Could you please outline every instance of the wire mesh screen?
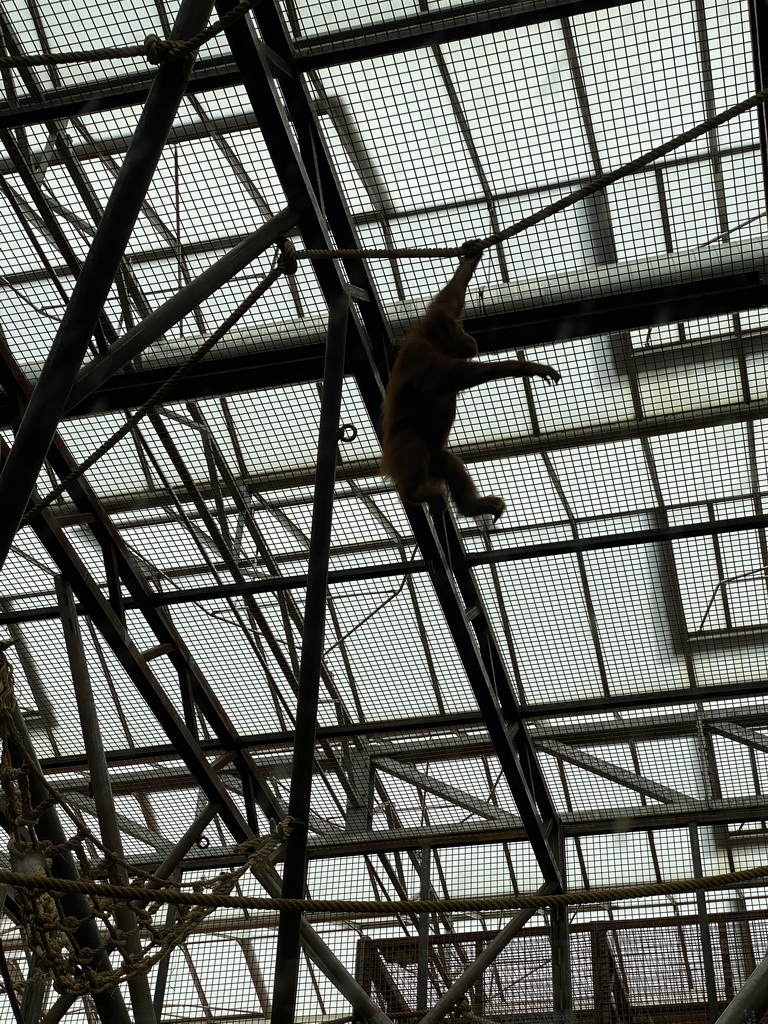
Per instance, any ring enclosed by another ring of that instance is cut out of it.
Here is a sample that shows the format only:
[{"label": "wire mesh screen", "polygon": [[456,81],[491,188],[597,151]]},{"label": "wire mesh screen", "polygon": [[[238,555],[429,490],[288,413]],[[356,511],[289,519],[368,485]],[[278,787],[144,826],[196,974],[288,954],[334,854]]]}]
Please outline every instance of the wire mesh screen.
[{"label": "wire mesh screen", "polygon": [[[652,1021],[706,1024],[713,1009],[719,1013],[753,969],[768,941],[768,923],[764,917],[735,913],[719,913],[707,918],[704,936],[696,918],[684,912],[673,918],[612,923],[572,921],[570,929],[570,964],[572,975],[574,1020],[598,1024],[609,1022]],[[433,1006],[476,962],[489,942],[490,932],[450,931],[420,944],[418,938],[361,939],[357,956],[365,984],[393,1019],[405,1018],[417,1003],[420,990],[427,993],[427,1006]],[[524,1024],[557,1020],[552,1008],[552,957],[548,929],[539,925],[514,936],[455,1004],[452,1016],[467,1021],[478,1019]]]},{"label": "wire mesh screen", "polygon": [[[295,986],[297,1024],[415,1021],[435,1007],[468,1024],[580,1021],[591,1024],[705,1024],[734,997],[768,949],[764,868],[768,860],[768,534],[765,188],[766,111],[759,104],[641,164],[628,164],[763,87],[766,5],[749,0],[636,0],[632,4],[260,1],[201,48],[122,258],[81,338],[89,371],[140,328],[146,339],[58,430],[45,464],[32,466],[42,495],[100,451],[95,463],[19,533],[0,570],[0,643],[16,676],[1,693],[3,815],[0,1022],[212,1024],[279,1019],[274,979],[293,962],[277,949],[281,908],[252,903],[281,889],[293,780],[309,788],[307,897],[373,901],[370,911],[307,910]],[[6,0],[0,12],[0,413],[7,446],[53,346],[118,186],[152,86],[175,73],[123,52],[150,33],[170,37],[178,4]],[[557,366],[562,382],[504,378],[461,393],[450,442],[482,490],[508,505],[500,521],[427,514],[401,500],[380,472],[379,407],[395,341],[449,278],[457,260],[413,253],[493,235],[467,291],[465,324],[486,363],[525,358]],[[304,609],[319,563],[312,541],[328,308],[352,296],[323,621]],[[654,891],[630,902],[611,893],[565,914],[537,909],[525,925],[480,901],[534,893],[557,877],[570,889],[647,885]],[[337,244],[384,249],[384,257],[300,258],[196,365],[189,362],[292,244],[322,249]],[[304,657],[321,630],[315,745],[294,751]],[[298,224],[211,291],[204,283],[286,205]],[[497,234],[622,166],[626,176],[501,241]],[[664,896],[664,884],[750,871],[721,894]],[[116,875],[146,889],[167,882],[173,897],[155,904],[104,895]],[[228,892],[233,905],[187,911],[184,893]],[[55,887],[64,877],[98,886],[72,905]],[[46,53],[120,46],[119,53],[53,62]],[[160,401],[155,389],[179,367],[185,374]],[[420,897],[434,905],[427,912],[388,906]],[[268,835],[276,842],[257,863],[254,848]]]}]

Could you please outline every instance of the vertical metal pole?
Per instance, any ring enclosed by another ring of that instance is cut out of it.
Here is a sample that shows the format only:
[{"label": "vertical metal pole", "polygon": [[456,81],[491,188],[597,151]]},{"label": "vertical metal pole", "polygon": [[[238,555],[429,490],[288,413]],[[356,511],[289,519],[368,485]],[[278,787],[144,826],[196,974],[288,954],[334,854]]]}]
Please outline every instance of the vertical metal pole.
[{"label": "vertical metal pole", "polygon": [[[719,1006],[712,945],[707,910],[705,893],[699,891],[696,895],[698,911],[698,920],[702,952],[709,1021],[713,1024],[717,1021],[719,1014]],[[703,873],[698,828],[697,824],[691,824],[689,830],[694,874],[698,877],[702,877]]]},{"label": "vertical metal pole", "polygon": [[[84,262],[50,351],[19,427],[14,444],[0,475],[0,503],[4,511],[0,521],[0,568],[4,562],[52,440],[100,313],[105,303],[186,87],[195,57],[191,55],[180,60],[168,61],[159,67],[137,126],[88,254]],[[190,37],[205,27],[212,7],[212,0],[183,0],[172,30],[172,38],[182,39]]]},{"label": "vertical metal pole", "polygon": [[[307,921],[301,918],[301,941],[305,953],[349,1002],[358,1016],[368,1024],[393,1024],[392,1020],[382,1011]],[[281,880],[272,867],[269,871],[253,872],[269,896],[279,896],[281,891]]]},{"label": "vertical metal pole", "polygon": [[[306,882],[308,823],[311,799],[320,675],[324,637],[328,571],[347,328],[349,316],[349,297],[343,294],[330,310],[320,417],[314,502],[309,554],[309,572],[304,615],[304,631],[299,678],[291,786],[288,811],[295,821],[286,844],[282,890],[283,898],[304,898]],[[294,1024],[300,955],[301,912],[283,910],[280,915],[276,953],[272,1024]]]},{"label": "vertical metal pole", "polygon": [[[81,637],[73,591],[62,575],[56,575],[55,583],[57,597],[89,769],[91,787],[104,846],[117,856],[108,866],[110,881],[124,885],[129,883],[128,872],[121,862],[123,858],[123,844],[115,810],[114,801],[97,711]],[[156,1019],[146,974],[138,974],[128,979],[133,1012],[140,1024],[155,1024]],[[141,957],[141,947],[135,914],[129,905],[117,903],[114,911],[115,921],[123,933],[126,949],[132,956]]]},{"label": "vertical metal pole", "polygon": [[605,930],[601,929],[591,932],[592,981],[593,985],[594,1017],[595,1024],[612,1024],[613,1016],[611,1001],[608,942]]},{"label": "vertical metal pole", "polygon": [[552,953],[553,1007],[553,1017],[555,1024],[571,1024],[573,1016],[569,935],[568,906],[553,906],[551,910],[550,927],[550,938]]},{"label": "vertical metal pole", "polygon": [[[427,1010],[428,982],[429,933],[430,914],[426,912],[418,914],[418,950],[416,1009],[423,1012]],[[421,849],[420,878],[420,899],[425,900],[430,899],[431,887],[431,848],[425,844]]]},{"label": "vertical metal pole", "polygon": [[[158,1021],[162,1019],[167,987],[170,964],[170,951],[159,961],[156,972],[153,999],[153,1010]],[[166,928],[172,927],[176,922],[178,914],[178,909],[174,904],[169,904],[166,909],[164,924]],[[182,873],[179,869],[172,873],[172,881],[176,884],[180,884],[182,879]]]}]

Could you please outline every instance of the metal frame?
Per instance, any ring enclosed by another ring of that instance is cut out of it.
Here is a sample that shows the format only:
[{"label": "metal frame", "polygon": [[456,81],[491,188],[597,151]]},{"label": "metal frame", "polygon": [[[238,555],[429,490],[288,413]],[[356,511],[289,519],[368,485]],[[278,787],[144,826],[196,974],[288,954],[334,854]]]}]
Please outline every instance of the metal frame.
[{"label": "metal frame", "polygon": [[[350,304],[347,296],[341,296],[329,314],[318,443],[315,495],[309,551],[313,571],[307,587],[304,615],[304,633],[298,682],[290,797],[287,814],[294,820],[286,844],[281,895],[285,898],[302,899],[306,893],[308,835],[310,814],[327,599],[327,577],[330,553],[337,457],[340,440],[340,424],[346,341]],[[279,1024],[294,1024],[298,988],[301,911],[282,910],[280,916],[275,961],[272,1020]]]},{"label": "metal frame", "polygon": [[[764,538],[768,517],[762,514],[755,472],[753,487],[758,515],[672,528],[660,495],[655,529],[583,538],[563,498],[573,538],[561,542],[468,555],[450,518],[433,523],[422,510],[412,510],[409,521],[423,556],[407,572],[428,572],[481,711],[429,717],[315,728],[317,686],[322,674],[321,641],[326,583],[403,574],[402,564],[328,575],[315,567],[308,576],[237,583],[167,595],[151,593],[97,497],[80,481],[70,488],[70,497],[102,547],[110,579],[109,602],[84,569],[56,517],[46,512],[33,527],[64,575],[59,606],[21,612],[3,608],[0,622],[15,625],[65,613],[81,712],[96,740],[98,729],[77,639],[78,615],[86,615],[106,640],[174,744],[131,751],[104,751],[96,741],[87,760],[98,783],[93,794],[103,828],[119,846],[120,824],[110,813],[110,764],[143,756],[181,756],[209,802],[161,867],[164,876],[177,867],[199,834],[218,813],[236,838],[247,838],[268,816],[281,817],[285,810],[266,781],[258,748],[286,746],[292,733],[239,737],[163,609],[171,603],[310,587],[314,603],[307,602],[294,761],[313,748],[335,758],[328,741],[486,726],[487,739],[461,741],[480,756],[494,751],[520,812],[520,820],[489,806],[487,828],[433,829],[432,844],[528,838],[548,892],[563,886],[563,838],[620,827],[646,829],[695,821],[704,824],[767,816],[764,800],[729,801],[713,796],[704,805],[582,749],[612,732],[608,725],[538,725],[539,720],[642,707],[685,705],[768,693],[768,681],[623,695],[521,706],[471,569],[510,560],[584,552],[605,547],[652,543],[754,529]],[[292,45],[275,4],[263,0],[254,13],[260,36],[244,20],[226,33],[236,61],[212,61],[196,71],[186,89],[189,94],[242,81],[255,104],[291,209],[299,211],[299,231],[307,247],[356,246],[356,236],[300,75],[375,54],[394,53],[440,43],[552,18],[616,6],[631,0],[553,0],[514,7],[494,1],[467,12],[436,13]],[[757,269],[679,285],[643,288],[582,303],[564,302],[526,311],[470,317],[468,325],[486,351],[507,347],[501,337],[513,330],[515,347],[560,338],[566,320],[573,335],[625,330],[648,322],[649,310],[663,305],[669,321],[762,305],[768,296],[762,273]],[[421,845],[421,886],[430,890],[429,856],[413,831],[393,828],[377,837],[366,825],[375,771],[383,769],[475,813],[477,798],[427,777],[392,755],[395,745],[347,767],[347,834],[324,833],[307,844],[313,762],[295,770],[290,812],[301,821],[287,848],[284,895],[303,895],[308,856],[414,849]],[[10,423],[29,400],[28,410],[0,482],[12,510],[0,539],[3,556],[45,455],[58,475],[66,475],[74,463],[54,433],[77,367],[58,344],[34,393],[7,353],[2,381],[9,400],[0,410]],[[330,309],[343,302],[350,339],[347,360],[374,423],[391,348],[388,325],[363,262],[356,260],[345,263],[350,289],[336,264],[318,263],[314,268]],[[70,272],[81,276],[59,340],[70,331],[81,357],[91,331],[102,349],[117,336],[108,321],[96,319],[143,195],[141,186],[126,200],[119,184],[83,269],[58,236]],[[324,346],[316,344],[263,356],[220,359],[195,371],[175,395],[184,398],[318,378]],[[616,816],[557,814],[535,753],[536,749],[666,804],[661,810],[635,806]],[[275,1020],[293,1021],[299,938],[310,956],[346,993],[364,1020],[385,1024],[387,1019],[298,915],[287,915],[276,964]],[[76,414],[141,403],[166,373],[140,370],[107,379],[134,350],[115,344],[75,386]],[[15,160],[24,163],[9,129],[77,113],[71,97],[38,91],[35,100],[0,111],[0,130]],[[525,913],[500,932],[424,1020],[440,1020],[531,915]],[[750,730],[751,711],[735,722],[702,721],[698,714],[669,723],[670,732],[714,731],[763,751],[767,742]],[[569,1020],[567,919],[553,914],[557,1019]],[[231,565],[220,491],[215,493],[219,524],[191,478],[185,484],[224,561]],[[154,656],[169,657],[177,672],[186,715],[178,716],[148,665]],[[123,87],[95,91],[93,110],[129,105],[145,95],[146,75],[138,75]],[[125,612],[137,608],[154,631],[159,648],[143,654],[134,648],[125,629]],[[626,425],[621,435],[641,437],[694,424],[690,416],[684,423]],[[329,513],[336,451],[325,423],[330,494],[316,500],[317,511]],[[173,446],[158,411],[152,421],[183,478],[183,457]],[[235,777],[209,762],[205,752],[224,750],[235,764]],[[765,414],[764,402],[724,415],[749,422]],[[48,758],[47,772],[83,765],[83,759]],[[153,137],[159,155],[163,131],[148,125],[149,113],[136,138]],[[198,713],[209,722],[216,739],[201,742],[196,735]],[[689,656],[693,643],[720,643],[715,633],[679,640]],[[712,106],[706,42],[701,36],[706,102]],[[763,27],[755,27],[758,76],[762,75]],[[161,79],[176,78],[175,100],[184,92],[183,73],[160,71]],[[631,743],[642,723],[613,728]],[[133,1004],[144,1001],[147,1020],[153,1019],[143,986],[137,986]],[[108,999],[101,1002],[102,1019],[120,1019]],[[158,112],[169,122],[173,103],[164,95]],[[715,167],[722,156],[714,139],[709,157]],[[243,794],[247,814],[239,812],[232,793]],[[98,266],[107,247],[115,254],[108,267]],[[159,1020],[163,987],[159,981],[154,1003]],[[199,299],[200,281],[188,286],[186,294]],[[37,190],[38,214],[45,223],[44,199]],[[592,641],[600,659],[600,633],[595,625]],[[269,891],[277,892],[276,878],[260,879]],[[454,95],[454,114],[464,130],[460,104]],[[718,422],[717,413],[703,413],[701,423]],[[426,976],[422,963],[418,991],[424,995]],[[267,224],[268,242],[283,229]],[[682,349],[662,358],[690,359]],[[192,30],[178,23],[173,33],[182,36]],[[154,313],[133,334],[151,328]],[[184,290],[165,305],[184,302]],[[346,313],[350,293],[359,305]],[[76,177],[76,161],[62,157]],[[672,580],[670,601],[680,597]],[[429,754],[442,757],[439,742]],[[486,189],[490,209],[496,198]]]}]

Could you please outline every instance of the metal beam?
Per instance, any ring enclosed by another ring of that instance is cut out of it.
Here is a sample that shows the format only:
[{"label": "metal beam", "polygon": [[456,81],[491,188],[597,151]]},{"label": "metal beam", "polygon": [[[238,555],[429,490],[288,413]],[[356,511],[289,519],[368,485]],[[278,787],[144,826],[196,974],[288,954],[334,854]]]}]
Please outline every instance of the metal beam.
[{"label": "metal beam", "polygon": [[[419,913],[417,917],[418,939],[416,1000],[415,1007],[418,1012],[425,1012],[427,1007],[429,972],[429,929],[430,917],[429,913]],[[420,851],[420,861],[419,865],[420,883],[419,898],[423,900],[429,900],[432,894],[431,877],[431,868],[432,852],[429,845],[423,845]]]},{"label": "metal beam", "polygon": [[[725,274],[710,260],[711,267],[689,281],[693,269],[670,257],[668,274],[663,260],[611,265],[604,275],[612,284],[586,300],[579,298],[591,287],[580,275],[566,275],[567,281],[520,282],[526,293],[523,302],[543,302],[528,308],[511,289],[494,289],[489,301],[501,304],[473,317],[471,307],[465,324],[478,340],[481,352],[501,351],[531,344],[562,341],[566,336],[580,337],[611,330],[620,330],[762,306],[768,297],[768,287],[757,265],[765,261],[764,247],[754,247],[754,257],[744,252],[746,270],[737,274]],[[298,340],[293,348],[276,351],[264,347],[262,331],[253,337],[251,352],[216,357],[193,369],[177,386],[176,397],[189,398],[300,383],[322,377],[322,349],[314,332]],[[131,371],[102,385],[94,396],[78,403],[70,412],[79,415],[140,405],[168,377],[168,370],[155,367]],[[640,437],[693,425],[697,414],[678,417],[631,425]],[[639,367],[649,359],[656,371],[660,361],[679,361],[685,354],[673,346],[638,352]],[[734,406],[730,410],[708,412],[720,422],[763,416],[760,407]],[[704,343],[690,346],[689,357],[716,356],[717,345]],[[556,285],[559,295],[571,288],[573,299],[553,305],[549,290]],[[683,279],[670,285],[644,289],[642,281],[675,279],[677,272]],[[0,426],[10,421],[8,402],[0,401]],[[387,319],[399,326],[403,310],[391,310]],[[748,347],[764,348],[762,337],[744,339]],[[547,441],[560,448],[564,440],[556,437]],[[282,339],[294,327],[278,329]],[[601,428],[593,443],[612,427]],[[642,266],[655,269],[643,278]],[[575,443],[588,443],[580,432]],[[178,363],[168,362],[171,372]]]},{"label": "metal beam", "polygon": [[[748,0],[754,70],[755,91],[760,91],[768,85],[768,12],[760,0]],[[768,113],[762,104],[754,113],[759,125],[761,158],[763,177],[763,208],[768,207]]]},{"label": "metal beam", "polygon": [[[465,326],[478,340],[481,354],[536,344],[555,343],[568,336],[583,337],[615,330],[622,330],[758,308],[768,301],[768,285],[756,270],[738,276],[710,278],[691,284],[644,292],[629,291],[617,297],[595,298],[566,305],[509,311],[468,318]],[[254,334],[250,353],[218,356],[192,369],[173,391],[176,399],[199,398],[309,382],[322,377],[322,347],[314,338],[298,339],[294,347],[275,351],[259,345],[259,338]],[[167,366],[132,370],[101,385],[96,392],[68,410],[65,415],[89,415],[141,405],[179,364],[170,362]],[[632,423],[633,436],[645,436],[708,425],[695,423],[696,418],[709,416],[714,424],[763,418],[764,402],[755,406],[739,405]],[[649,352],[637,352],[639,370],[649,360],[658,369],[660,361],[679,361],[681,353],[675,349],[654,348]],[[576,434],[576,444],[594,443],[615,438],[615,428],[611,425],[597,429],[594,441],[587,441],[585,429]],[[568,439],[555,436],[536,442],[537,451],[544,443],[549,447],[563,447]],[[11,414],[8,404],[0,395],[0,427],[9,424]],[[699,353],[706,355],[707,344],[699,346]],[[754,343],[762,350],[764,344],[761,337]]]},{"label": "metal beam", "polygon": [[614,764],[580,749],[576,749],[568,744],[543,738],[534,740],[536,748],[570,763],[590,773],[601,777],[662,803],[671,804],[683,803],[696,806],[700,801],[682,792],[675,790],[656,781],[626,770]]},{"label": "metal beam", "polygon": [[[374,737],[378,735],[439,732],[451,734],[465,728],[482,729],[483,719],[478,711],[439,715],[431,715],[361,723],[347,723],[330,726],[317,726],[317,738],[322,739]],[[105,752],[109,761],[131,763],[138,759],[144,761],[176,757],[176,749],[168,745],[153,745]],[[292,745],[294,733],[290,730],[232,737],[232,749],[255,747],[288,747]],[[65,755],[45,758],[43,763],[47,771],[64,771],[80,769],[86,766],[85,758],[80,755]],[[217,738],[199,740],[201,750],[213,752],[223,750],[225,745]]]},{"label": "metal beam", "polygon": [[[696,892],[698,927],[700,938],[708,1013],[710,1024],[715,1024],[719,1013],[718,989],[707,905],[707,897],[705,892]],[[694,823],[688,826],[693,871],[695,877],[704,877],[698,830],[698,825]]]},{"label": "metal beam", "polygon": [[411,506],[406,510],[416,540],[428,566],[436,594],[488,731],[495,751],[524,825],[545,881],[562,880],[560,819],[552,801],[522,718],[507,665],[499,649],[479,592],[466,559],[466,553],[451,516],[447,513],[434,525],[424,509]]},{"label": "metal beam", "polygon": [[[707,724],[710,731],[758,750],[764,753],[768,753],[768,737],[754,729],[745,728],[734,723],[730,715],[728,719],[715,721]],[[763,722],[764,727],[768,728],[768,722]]]},{"label": "metal beam", "polygon": [[300,71],[348,63],[502,31],[509,31],[542,22],[625,5],[636,0],[548,0],[542,3],[532,0],[511,4],[506,0],[491,0],[466,8],[451,9],[444,12],[435,10],[372,24],[346,26],[337,32],[319,34],[299,42],[297,62]]},{"label": "metal beam", "polygon": [[268,248],[291,231],[295,223],[295,214],[288,209],[284,209],[251,234],[168,300],[155,309],[120,339],[112,344],[107,353],[91,361],[75,381],[66,404],[67,411],[79,405],[108,379],[117,374],[130,362],[225,284]]},{"label": "metal beam", "polygon": [[[413,760],[448,760],[483,756],[494,753],[480,711],[352,723],[317,727],[317,741],[357,739],[373,744],[371,751],[374,757],[396,758],[399,764]],[[550,739],[565,743],[604,744],[641,741],[651,735],[657,738],[695,735],[702,728],[767,751],[768,742],[756,729],[765,727],[766,713],[761,706],[730,713],[726,721],[719,720],[720,709],[714,712],[715,718],[701,717],[701,712],[643,717],[624,721],[607,721],[601,716],[594,721],[585,721],[585,715],[574,716],[575,721],[534,723],[531,733],[534,744]],[[177,758],[177,750],[166,743],[105,751],[109,763],[129,763]],[[283,731],[237,736],[233,748],[255,750],[277,750],[290,747],[294,733]],[[45,771],[56,773],[81,770],[88,765],[83,755],[61,755],[43,758]],[[202,752],[217,752],[223,749],[221,741],[214,738],[199,741]],[[520,714],[530,721],[535,717],[537,706],[523,706]],[[259,769],[269,771],[274,768],[274,762],[258,760]],[[692,691],[683,691],[689,694],[691,703],[702,704],[702,698]],[[397,742],[390,745],[385,741],[388,736],[397,737]],[[172,783],[164,774],[166,788]],[[547,709],[541,717],[551,719]],[[754,728],[739,727],[738,721]],[[413,737],[413,743],[402,742]],[[430,737],[416,740],[416,736]]]},{"label": "metal beam", "polygon": [[[0,474],[0,497],[4,510],[0,523],[0,567],[4,562],[64,409],[68,395],[107,297],[151,181],[178,106],[182,99],[194,60],[193,56],[163,63],[158,69],[131,146],[127,152],[90,249],[81,269],[49,354],[17,432],[14,445]],[[176,38],[188,38],[206,26],[211,7],[210,0],[183,0],[171,34]]]},{"label": "metal beam", "polygon": [[[304,628],[298,686],[292,773],[288,812],[294,822],[286,844],[282,890],[282,898],[303,898],[306,891],[307,853],[321,669],[323,662],[327,592],[336,472],[338,454],[347,329],[350,307],[348,299],[343,295],[330,310],[319,427],[313,511],[308,559],[312,569],[308,582],[304,612]],[[281,910],[275,961],[272,1020],[276,1024],[294,1024],[298,985],[301,911]]]},{"label": "metal beam", "polygon": [[608,713],[612,711],[635,711],[639,709],[665,706],[672,707],[696,703],[713,702],[768,695],[768,680],[763,679],[734,684],[719,684],[696,687],[684,687],[641,692],[612,694],[599,697],[537,703],[521,708],[521,715],[524,719],[535,718],[563,718],[592,714]]},{"label": "metal beam", "polygon": [[[36,97],[20,97],[15,104],[0,104],[0,130],[9,130],[46,123],[57,120],[66,120],[87,113],[145,105],[156,74],[154,67],[134,73],[89,83],[88,97],[84,99],[82,91],[65,86],[40,92]],[[232,88],[240,85],[241,79],[236,67],[228,55],[208,56],[204,54],[196,63],[186,88],[186,94],[203,94],[210,91]]]},{"label": "metal beam", "polygon": [[746,982],[736,994],[733,999],[717,1019],[717,1024],[753,1024],[760,1021],[768,1008],[768,955],[757,966]]},{"label": "metal beam", "polygon": [[[655,808],[634,806],[610,806],[581,813],[563,812],[562,831],[564,838],[687,828],[692,821],[701,826],[719,826],[734,827],[745,822],[764,822],[768,817],[768,799],[757,796],[748,799],[718,800],[693,809],[666,804]],[[488,822],[463,825],[399,828],[320,835],[308,845],[309,859],[321,859],[412,851],[417,853],[426,841],[435,849],[505,843],[527,843],[528,837],[521,824],[515,827]],[[212,847],[204,852],[194,852],[183,860],[184,870],[207,872],[237,866],[242,860],[228,849]],[[751,838],[756,842],[764,842],[764,832],[754,832]],[[155,865],[149,862],[141,862],[136,865],[150,872]],[[750,843],[750,832],[743,832],[739,838]]]},{"label": "metal beam", "polygon": [[570,920],[570,909],[566,906],[553,906],[550,910],[549,937],[552,954],[553,1009],[553,1024],[575,1024],[575,1016],[573,1010],[573,997],[572,986],[569,926]]},{"label": "metal beam", "polygon": [[[107,859],[110,882],[127,886],[129,878],[125,865],[122,837],[118,823],[103,744],[100,725],[77,617],[74,611],[74,599],[71,589],[61,576],[56,576],[56,585],[67,652],[86,754],[88,759],[90,779],[103,845],[115,856]],[[131,998],[132,1010],[143,1024],[154,1024],[156,1019],[146,973],[130,974],[127,982]],[[130,905],[117,902],[114,909],[115,922],[123,934],[126,952],[140,961],[142,953],[136,915]]]},{"label": "metal beam", "polygon": [[[370,761],[375,767],[389,775],[407,782],[411,785],[464,809],[477,816],[492,821],[496,824],[516,828],[521,826],[520,820],[489,801],[473,795],[457,788],[435,777],[402,764],[393,758],[379,756],[374,753]],[[421,759],[429,758],[428,748],[422,748]]]},{"label": "metal beam", "polygon": [[169,851],[162,861],[153,871],[154,878],[147,880],[146,884],[148,888],[158,888],[165,885],[179,866],[192,845],[196,844],[207,827],[220,811],[220,804],[209,802],[203,807],[178,841]]},{"label": "metal beam", "polygon": [[[763,514],[674,526],[608,534],[598,534],[590,537],[511,547],[497,547],[490,551],[466,552],[466,564],[473,567],[546,557],[557,557],[567,554],[666,542],[694,537],[707,537],[721,534],[764,529],[768,528],[768,515]],[[155,608],[226,598],[306,588],[308,577],[305,573],[195,588],[183,588],[163,593],[148,593],[145,600]],[[329,571],[329,584],[341,584],[358,581],[427,572],[429,567],[425,559],[407,562]],[[58,612],[55,604],[34,609],[0,612],[0,625],[58,618]],[[708,634],[691,634],[690,640],[708,639]],[[125,608],[137,606],[130,599],[125,601]],[[718,687],[706,686],[706,692],[714,692]],[[728,634],[722,633],[717,639],[726,640]],[[749,686],[761,685],[759,681],[745,684]]]},{"label": "metal beam", "polygon": [[[407,31],[402,18],[377,26],[350,27],[337,34],[324,34],[297,40],[295,44],[300,70],[345,63],[373,55],[368,40],[375,32],[376,47],[386,47],[382,52],[397,52],[455,38],[466,38],[566,16],[623,5],[634,0],[552,0],[548,3],[529,2],[512,7],[504,0],[494,0],[480,5],[467,12],[453,11],[446,15],[436,11],[407,21]],[[83,113],[83,94],[66,87],[46,91],[35,102],[21,96],[16,105],[0,104],[0,128],[12,129],[71,118]],[[88,94],[87,109],[88,113],[143,105],[151,88],[153,71],[143,70],[116,78],[94,82]],[[239,86],[243,81],[236,65],[227,54],[200,58],[188,83],[187,92],[195,95]]]},{"label": "metal beam", "polygon": [[[718,800],[696,807],[666,804],[658,807],[626,806],[610,806],[577,814],[565,812],[561,816],[563,838],[624,832],[686,828],[693,821],[702,826],[723,826],[748,821],[764,821],[768,815],[768,801],[759,795],[748,799]],[[339,841],[334,836],[316,838],[309,847],[310,858],[371,854],[376,852],[416,850],[427,840],[435,848],[460,845],[526,841],[528,837],[523,827],[499,826],[489,820],[486,824],[473,823],[470,827],[447,826],[443,828],[437,825],[427,831],[423,826],[405,829],[376,830],[366,834],[357,832]]]},{"label": "metal beam", "polygon": [[[314,116],[312,103],[295,65],[295,48],[284,25],[280,11],[273,0],[266,0],[254,7],[253,16],[259,27],[260,40],[247,20],[242,19],[226,30],[227,39],[243,78],[243,83],[263,131],[264,139],[290,206],[301,211],[297,228],[308,248],[329,248],[336,244],[345,248],[360,248],[360,244]],[[361,365],[376,367],[376,373],[364,383],[366,400],[378,406],[381,396],[381,376],[386,374],[392,342],[388,321],[379,303],[376,290],[363,259],[340,260],[350,285],[368,297],[357,310],[366,330],[361,329],[356,315],[351,319],[347,358],[350,371]],[[330,309],[346,289],[345,278],[337,261],[313,261],[312,269]],[[231,0],[218,0],[217,11],[222,17],[231,6]],[[280,78],[280,90],[275,81],[276,73]]]},{"label": "metal beam", "polygon": [[[317,342],[298,349],[256,350],[246,355],[216,356],[196,365],[174,386],[173,401],[200,399],[214,396],[234,394],[322,379],[323,346]],[[108,380],[64,415],[78,417],[139,407],[164,383],[179,364],[130,370]],[[11,422],[12,411],[6,399],[0,393],[0,428]]]}]

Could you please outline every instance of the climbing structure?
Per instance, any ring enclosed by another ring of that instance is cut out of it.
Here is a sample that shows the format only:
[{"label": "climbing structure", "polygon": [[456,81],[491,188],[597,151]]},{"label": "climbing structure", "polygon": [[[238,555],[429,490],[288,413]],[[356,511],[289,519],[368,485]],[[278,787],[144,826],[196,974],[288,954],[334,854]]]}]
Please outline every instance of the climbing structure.
[{"label": "climbing structure", "polygon": [[[319,1022],[699,1022],[761,1019],[768,971],[768,719],[768,554],[765,331],[766,13],[756,0],[534,0],[521,4],[388,5],[299,2],[62,4],[0,1],[0,754],[0,1023]],[[399,335],[478,245],[484,254],[469,290],[465,323],[485,360],[523,358],[557,366],[562,383],[505,379],[462,394],[452,441],[484,493],[503,495],[508,512],[495,524],[403,505],[379,470],[379,407]]]}]

